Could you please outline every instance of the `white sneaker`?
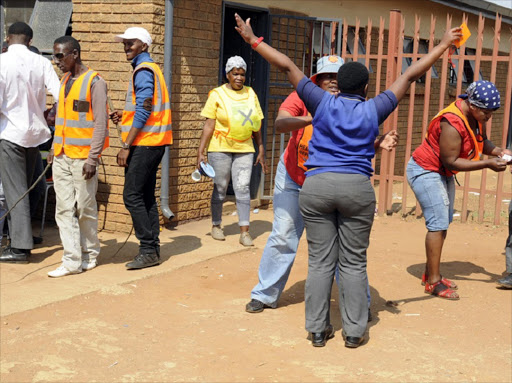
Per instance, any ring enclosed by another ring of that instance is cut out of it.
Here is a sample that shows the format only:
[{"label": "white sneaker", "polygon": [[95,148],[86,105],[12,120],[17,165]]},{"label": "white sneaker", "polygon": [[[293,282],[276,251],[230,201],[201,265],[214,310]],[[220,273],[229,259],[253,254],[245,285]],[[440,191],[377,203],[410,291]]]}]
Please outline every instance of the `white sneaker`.
[{"label": "white sneaker", "polygon": [[83,261],[81,266],[83,271],[87,271],[92,269],[96,267],[97,265],[97,261],[95,260],[91,261]]},{"label": "white sneaker", "polygon": [[56,269],[53,271],[48,272],[48,276],[51,277],[56,278],[65,276],[73,274],[78,274],[82,272],[81,270],[71,271],[61,265]]}]

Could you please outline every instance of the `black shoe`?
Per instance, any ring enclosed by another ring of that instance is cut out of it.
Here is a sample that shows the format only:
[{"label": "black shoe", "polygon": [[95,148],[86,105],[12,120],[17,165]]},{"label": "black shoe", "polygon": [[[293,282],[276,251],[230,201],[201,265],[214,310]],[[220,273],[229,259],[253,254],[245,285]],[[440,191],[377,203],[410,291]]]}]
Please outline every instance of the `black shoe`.
[{"label": "black shoe", "polygon": [[28,257],[30,254],[30,250],[18,249],[10,247],[6,247],[2,252],[0,256],[0,262],[13,263],[21,264],[25,264],[29,263],[28,261]]},{"label": "black shoe", "polygon": [[127,269],[140,269],[153,266],[160,264],[160,259],[155,251],[154,253],[140,253],[136,256],[135,256],[134,260],[130,262],[125,265]]},{"label": "black shoe", "polygon": [[358,337],[346,336],[346,335],[343,330],[342,333],[342,334],[344,341],[345,339],[345,347],[352,348],[356,348],[360,346],[363,342],[364,341],[364,337]]},{"label": "black shoe", "polygon": [[328,325],[326,329],[322,332],[318,333],[311,333],[311,337],[312,345],[315,347],[324,347],[326,344],[327,340],[333,337],[334,337],[334,330],[332,325]]},{"label": "black shoe", "polygon": [[370,309],[368,309],[368,322],[371,322],[373,319],[373,317],[371,313]]},{"label": "black shoe", "polygon": [[509,274],[509,275],[501,279],[496,281],[496,282],[500,288],[501,287],[507,289],[512,289],[512,273]]},{"label": "black shoe", "polygon": [[265,308],[272,308],[271,306],[267,305],[260,301],[256,299],[251,299],[251,300],[246,306],[246,312],[251,313],[258,313],[262,312]]},{"label": "black shoe", "polygon": [[42,244],[43,240],[43,238],[41,237],[33,236],[33,241],[34,245],[37,245]]}]

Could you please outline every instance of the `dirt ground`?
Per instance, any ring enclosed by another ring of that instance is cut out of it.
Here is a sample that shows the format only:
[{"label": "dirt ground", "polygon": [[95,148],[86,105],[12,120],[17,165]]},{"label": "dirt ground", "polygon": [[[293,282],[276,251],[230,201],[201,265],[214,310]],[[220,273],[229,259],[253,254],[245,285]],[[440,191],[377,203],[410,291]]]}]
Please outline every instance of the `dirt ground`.
[{"label": "dirt ground", "polygon": [[235,217],[225,217],[227,241],[218,243],[209,237],[209,220],[194,222],[161,232],[163,265],[139,271],[125,271],[123,263],[130,260],[136,250],[134,237],[115,255],[126,236],[101,233],[103,249],[99,267],[83,274],[57,279],[46,278],[46,272],[58,265],[62,252],[55,229],[49,229],[44,246],[35,251],[30,265],[1,265],[0,380],[4,382],[281,382],[512,382],[512,291],[497,289],[494,282],[503,274],[505,267],[503,251],[507,228],[503,226],[453,223],[445,247],[442,267],[443,275],[458,282],[461,301],[447,301],[424,294],[419,278],[423,270],[425,229],[423,221],[410,217],[405,221],[397,216],[376,218],[372,233],[368,267],[374,320],[369,324],[366,342],[358,349],[345,349],[342,339],[337,293],[333,288],[331,318],[337,334],[322,348],[312,348],[304,328],[304,285],[307,272],[307,244],[303,238],[293,270],[277,309],[257,314],[246,314],[244,307],[257,280],[257,269],[262,251],[271,228],[272,212],[261,211],[252,217],[251,231],[255,237],[255,248],[243,249],[239,246]]}]

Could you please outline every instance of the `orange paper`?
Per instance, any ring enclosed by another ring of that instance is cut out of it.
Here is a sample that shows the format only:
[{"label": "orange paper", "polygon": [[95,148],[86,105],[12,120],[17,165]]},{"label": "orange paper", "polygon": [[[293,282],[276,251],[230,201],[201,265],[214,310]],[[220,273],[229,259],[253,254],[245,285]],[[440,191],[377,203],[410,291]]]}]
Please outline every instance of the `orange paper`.
[{"label": "orange paper", "polygon": [[462,38],[455,42],[454,41],[454,45],[458,48],[466,42],[467,40],[471,35],[471,33],[465,23],[463,23],[460,27],[462,30]]}]

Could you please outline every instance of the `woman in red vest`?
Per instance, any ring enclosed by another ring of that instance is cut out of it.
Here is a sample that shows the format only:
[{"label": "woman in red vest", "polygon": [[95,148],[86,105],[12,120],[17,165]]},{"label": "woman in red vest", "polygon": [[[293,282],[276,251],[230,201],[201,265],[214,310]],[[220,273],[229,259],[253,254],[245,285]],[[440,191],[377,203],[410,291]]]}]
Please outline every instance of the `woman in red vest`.
[{"label": "woman in red vest", "polygon": [[[497,172],[506,170],[507,161],[501,158],[505,154],[512,154],[509,150],[497,147],[487,139],[485,132],[486,123],[500,106],[500,95],[495,85],[487,81],[476,81],[468,87],[466,93],[436,115],[429,125],[425,140],[414,152],[407,166],[407,179],[422,209],[428,231],[425,240],[427,262],[422,279],[426,293],[446,299],[457,300],[459,296],[456,291],[457,287],[454,282],[442,277],[440,273],[440,262],[442,249],[449,225],[453,218],[453,209],[455,193],[454,175],[461,171],[470,171],[488,168]],[[482,154],[493,156],[492,158],[481,160]]]}]

